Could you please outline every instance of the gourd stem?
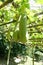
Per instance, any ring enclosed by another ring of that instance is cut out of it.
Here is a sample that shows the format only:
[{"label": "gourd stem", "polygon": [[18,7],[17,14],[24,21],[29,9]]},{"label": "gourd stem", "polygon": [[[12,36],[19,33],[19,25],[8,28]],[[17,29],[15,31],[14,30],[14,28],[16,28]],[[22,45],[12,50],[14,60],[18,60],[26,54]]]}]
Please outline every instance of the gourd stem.
[{"label": "gourd stem", "polygon": [[8,53],[7,64],[8,65],[9,65],[10,57],[11,48],[11,44],[10,44]]},{"label": "gourd stem", "polygon": [[32,52],[32,65],[34,65],[34,47],[33,45]]}]

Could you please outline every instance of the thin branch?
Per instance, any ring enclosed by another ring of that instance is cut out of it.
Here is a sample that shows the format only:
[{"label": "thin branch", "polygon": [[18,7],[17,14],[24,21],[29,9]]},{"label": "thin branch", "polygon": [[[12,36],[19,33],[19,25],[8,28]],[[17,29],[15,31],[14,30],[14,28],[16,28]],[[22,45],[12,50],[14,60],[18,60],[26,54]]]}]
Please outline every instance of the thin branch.
[{"label": "thin branch", "polygon": [[43,32],[43,31],[30,31],[27,33],[39,33]]},{"label": "thin branch", "polygon": [[10,3],[12,3],[12,5],[16,8],[18,8],[20,6],[14,2],[12,1],[14,0],[9,0],[5,1],[1,6],[0,4],[0,9],[4,7]]},{"label": "thin branch", "polygon": [[33,15],[36,16],[43,15],[43,12],[40,12],[35,14]]},{"label": "thin branch", "polygon": [[43,42],[43,40],[30,40],[30,42],[35,42],[40,43],[38,42]]},{"label": "thin branch", "polygon": [[33,39],[37,40],[39,39],[39,40],[43,39],[43,38],[32,38],[28,40],[35,40]]},{"label": "thin branch", "polygon": [[36,24],[38,25],[32,25],[30,27],[30,25],[26,27],[29,28],[40,26],[43,26],[43,24]]},{"label": "thin branch", "polygon": [[1,6],[0,4],[0,10],[2,8],[13,1],[14,0],[9,0],[5,1]]},{"label": "thin branch", "polygon": [[43,41],[42,43],[38,42],[39,43],[32,43],[30,42],[29,41],[28,46],[34,46],[32,45],[37,46],[42,46],[43,48],[43,43],[42,45]]},{"label": "thin branch", "polygon": [[42,42],[41,41],[43,42],[43,38],[32,38],[30,39],[27,40],[38,42]]},{"label": "thin branch", "polygon": [[3,26],[9,24],[16,22],[16,20],[13,20],[13,21],[1,24],[0,25],[1,26]]}]

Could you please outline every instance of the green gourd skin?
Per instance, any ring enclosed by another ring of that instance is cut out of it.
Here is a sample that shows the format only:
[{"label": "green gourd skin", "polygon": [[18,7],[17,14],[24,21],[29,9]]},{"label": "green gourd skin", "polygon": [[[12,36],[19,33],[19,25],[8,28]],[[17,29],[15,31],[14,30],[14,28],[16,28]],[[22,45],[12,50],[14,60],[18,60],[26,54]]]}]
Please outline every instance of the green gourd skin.
[{"label": "green gourd skin", "polygon": [[26,43],[26,17],[23,15],[22,14],[19,24],[19,34],[20,42],[25,43]]},{"label": "green gourd skin", "polygon": [[26,23],[27,25],[26,17],[23,15],[22,15],[19,22],[19,30],[14,31],[13,36],[14,41],[17,42],[26,43],[27,39],[26,38]]},{"label": "green gourd skin", "polygon": [[14,31],[13,35],[13,39],[15,42],[19,42],[19,30],[15,30],[17,31]]}]

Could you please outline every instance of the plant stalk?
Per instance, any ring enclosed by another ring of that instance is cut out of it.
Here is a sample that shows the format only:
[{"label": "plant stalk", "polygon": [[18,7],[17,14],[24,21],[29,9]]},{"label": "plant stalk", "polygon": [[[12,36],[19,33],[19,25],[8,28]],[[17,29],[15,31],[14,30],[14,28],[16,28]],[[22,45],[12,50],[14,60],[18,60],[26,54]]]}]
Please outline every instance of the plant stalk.
[{"label": "plant stalk", "polygon": [[34,46],[32,49],[32,57],[33,55],[32,60],[32,65],[34,65]]},{"label": "plant stalk", "polygon": [[11,48],[11,44],[10,44],[8,53],[7,64],[8,65],[9,65],[10,57]]}]

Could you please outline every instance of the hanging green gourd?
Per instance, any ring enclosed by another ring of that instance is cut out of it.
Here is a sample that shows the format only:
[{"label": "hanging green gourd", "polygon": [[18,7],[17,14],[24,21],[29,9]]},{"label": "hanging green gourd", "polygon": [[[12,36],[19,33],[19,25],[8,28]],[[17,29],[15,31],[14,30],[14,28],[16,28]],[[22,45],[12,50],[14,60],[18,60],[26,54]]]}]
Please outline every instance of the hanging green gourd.
[{"label": "hanging green gourd", "polygon": [[17,31],[14,31],[13,36],[14,41],[17,42],[19,41],[19,30],[15,30]]},{"label": "hanging green gourd", "polygon": [[14,41],[17,41],[17,33],[18,32],[14,31],[13,36]]},{"label": "hanging green gourd", "polygon": [[19,22],[19,34],[20,42],[25,43],[26,43],[26,21],[27,23],[26,19],[27,19],[25,15],[22,14]]}]

